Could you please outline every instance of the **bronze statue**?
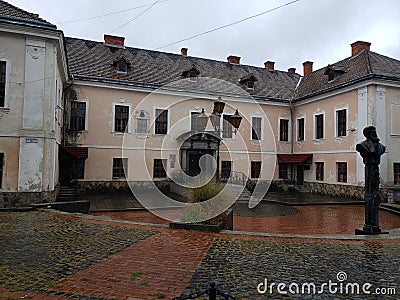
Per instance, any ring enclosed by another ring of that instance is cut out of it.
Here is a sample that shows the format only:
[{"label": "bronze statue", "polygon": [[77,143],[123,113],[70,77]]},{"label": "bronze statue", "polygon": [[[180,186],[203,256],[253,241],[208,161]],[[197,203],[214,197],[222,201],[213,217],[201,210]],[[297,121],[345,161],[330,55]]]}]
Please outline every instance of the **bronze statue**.
[{"label": "bronze statue", "polygon": [[379,191],[379,184],[380,180],[379,171],[380,157],[386,152],[386,147],[379,142],[380,140],[377,135],[375,126],[371,126],[364,128],[363,133],[366,138],[366,140],[356,145],[356,149],[362,157],[365,165],[365,224],[362,230],[356,229],[356,234],[377,234],[381,233],[379,226],[379,206],[381,201]]}]

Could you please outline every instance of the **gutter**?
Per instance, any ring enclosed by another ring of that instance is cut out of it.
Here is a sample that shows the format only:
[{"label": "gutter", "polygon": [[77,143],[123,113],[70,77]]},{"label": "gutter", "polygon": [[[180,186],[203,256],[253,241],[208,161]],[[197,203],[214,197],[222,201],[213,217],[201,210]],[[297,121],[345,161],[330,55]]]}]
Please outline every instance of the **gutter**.
[{"label": "gutter", "polygon": [[27,26],[32,27],[47,29],[56,30],[57,28],[57,26],[49,23],[47,24],[42,22],[29,20],[19,19],[12,18],[3,16],[0,16],[0,21],[5,21],[3,22],[14,24]]}]

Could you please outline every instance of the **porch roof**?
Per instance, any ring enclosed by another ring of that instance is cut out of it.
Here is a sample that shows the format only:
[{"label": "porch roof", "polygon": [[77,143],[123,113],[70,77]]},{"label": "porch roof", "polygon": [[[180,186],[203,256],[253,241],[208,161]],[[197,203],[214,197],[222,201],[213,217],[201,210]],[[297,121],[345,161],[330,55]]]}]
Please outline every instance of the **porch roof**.
[{"label": "porch roof", "polygon": [[88,157],[88,148],[86,147],[76,147],[64,146],[60,145],[60,149],[61,148],[73,156],[78,159],[87,159]]},{"label": "porch roof", "polygon": [[313,154],[277,154],[279,163],[289,163],[296,164],[302,163],[311,164]]}]

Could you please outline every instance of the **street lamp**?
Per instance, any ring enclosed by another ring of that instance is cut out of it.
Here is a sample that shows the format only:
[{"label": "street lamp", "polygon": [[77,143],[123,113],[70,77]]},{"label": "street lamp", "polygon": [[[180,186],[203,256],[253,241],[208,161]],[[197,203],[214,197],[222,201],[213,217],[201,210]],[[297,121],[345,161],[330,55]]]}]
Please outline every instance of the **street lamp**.
[{"label": "street lamp", "polygon": [[208,120],[208,116],[205,113],[203,108],[201,113],[197,115],[197,123],[201,131],[204,132],[207,125]]},{"label": "street lamp", "polygon": [[235,130],[235,134],[238,129],[242,120],[242,117],[239,115],[238,110],[239,109],[236,109],[235,114],[230,117],[230,121],[233,126]]}]

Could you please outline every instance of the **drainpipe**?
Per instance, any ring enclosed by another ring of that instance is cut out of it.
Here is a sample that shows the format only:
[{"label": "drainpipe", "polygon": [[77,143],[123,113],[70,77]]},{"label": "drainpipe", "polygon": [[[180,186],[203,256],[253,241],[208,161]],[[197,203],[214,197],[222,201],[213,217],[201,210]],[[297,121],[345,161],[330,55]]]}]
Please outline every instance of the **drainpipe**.
[{"label": "drainpipe", "polygon": [[65,145],[65,139],[66,141],[65,134],[65,127],[67,123],[66,122],[66,117],[67,115],[65,110],[66,106],[66,100],[67,100],[65,96],[65,91],[69,89],[73,84],[73,81],[74,79],[72,74],[71,79],[71,83],[63,89],[63,105],[64,109],[63,116],[62,136],[62,143],[64,147]]}]

